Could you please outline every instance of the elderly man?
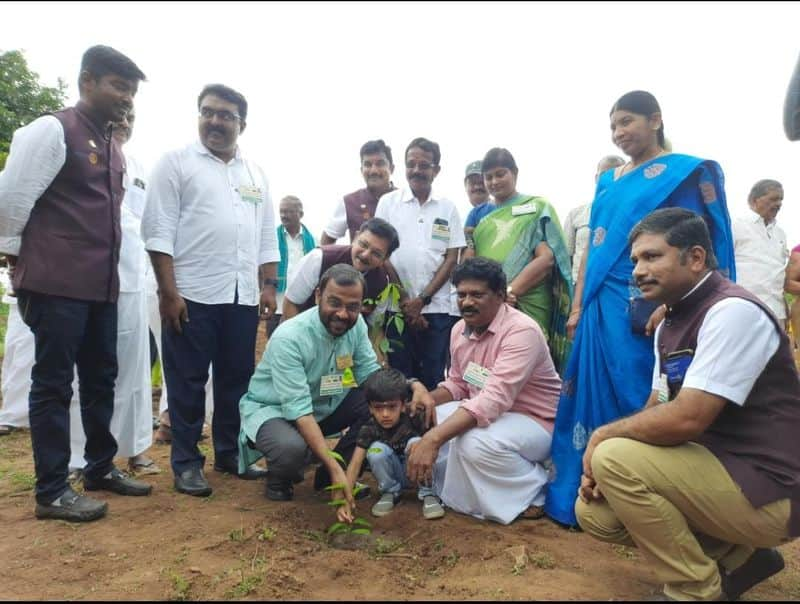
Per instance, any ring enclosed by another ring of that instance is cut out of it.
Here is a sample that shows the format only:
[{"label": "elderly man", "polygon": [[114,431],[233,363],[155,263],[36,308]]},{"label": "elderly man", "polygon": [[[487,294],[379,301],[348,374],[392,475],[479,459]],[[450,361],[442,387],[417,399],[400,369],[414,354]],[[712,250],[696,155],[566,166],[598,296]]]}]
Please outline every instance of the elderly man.
[{"label": "elderly man", "polygon": [[122,120],[133,106],[133,99],[144,74],[128,57],[108,46],[92,46],[83,55],[78,83],[80,99],[76,106],[41,117],[15,132],[5,170],[0,175],[0,250],[14,269],[13,282],[20,314],[35,338],[35,360],[31,374],[29,411],[36,480],[36,517],[88,522],[104,516],[108,504],[74,492],[67,483],[69,456],[69,409],[75,365],[78,369],[82,421],[87,438],[84,486],[87,491],[102,489],[125,495],[148,495],[152,487],[127,477],[112,464],[118,446],[109,427],[114,407],[114,383],[117,376],[117,302],[120,286],[117,268],[120,250],[120,207],[124,193],[125,161],[117,142],[111,135],[111,122]]},{"label": "elderly man", "polygon": [[781,208],[784,195],[782,184],[776,180],[763,179],[754,184],[748,196],[748,204],[752,212],[749,216],[739,218],[733,222],[734,247],[737,275],[737,283],[754,294],[771,309],[778,319],[786,326],[787,310],[784,295],[785,270],[789,256],[786,235],[776,221],[777,215]]},{"label": "elderly man", "polygon": [[365,281],[364,298],[370,300],[365,309],[367,315],[376,306],[374,301],[384,289],[390,280],[383,266],[399,245],[398,233],[392,225],[380,218],[372,218],[361,225],[352,245],[324,245],[311,251],[298,262],[293,281],[286,293],[283,304],[283,315],[284,321],[315,305],[315,293],[321,277],[329,267],[341,263],[351,265],[361,273]]},{"label": "elderly man", "polygon": [[[590,229],[589,224],[591,209],[591,203],[575,207],[568,213],[563,226],[568,252],[571,258],[572,276],[573,285],[578,281],[580,266],[588,246]],[[602,158],[598,164],[594,179],[596,184],[603,172],[625,164],[625,159],[615,155],[610,155]]]},{"label": "elderly man", "polygon": [[783,559],[774,547],[800,535],[800,387],[787,336],[772,311],[754,295],[715,272],[716,261],[705,220],[688,210],[673,208],[654,211],[633,228],[629,237],[634,278],[645,298],[668,306],[666,316],[657,329],[654,346],[656,360],[650,396],[643,411],[595,429],[587,445],[575,513],[583,530],[602,540],[641,547],[664,586],[664,597],[676,600],[735,599],[750,587],[783,569]]},{"label": "elderly man", "polygon": [[277,307],[276,312],[267,323],[267,336],[270,337],[283,317],[282,312],[283,302],[285,293],[297,272],[300,261],[304,256],[315,248],[316,244],[313,236],[301,221],[304,214],[302,201],[297,196],[289,195],[280,200],[279,207],[279,215],[281,224],[277,229],[277,239],[281,258],[278,267]]},{"label": "elderly man", "polygon": [[[369,417],[369,410],[359,385],[380,368],[368,337],[366,324],[361,315],[365,284],[364,276],[355,268],[345,264],[336,264],[324,272],[316,292],[316,306],[281,324],[273,335],[240,403],[242,426],[240,438],[240,467],[253,462],[262,455],[266,457],[268,469],[265,497],[278,501],[287,501],[293,498],[293,484],[303,480],[303,468],[311,461],[312,453],[322,464],[316,473],[314,486],[318,491],[333,482],[346,485],[344,497],[352,506],[353,500],[344,470],[329,452],[324,437],[348,430],[333,450],[349,460],[352,455],[360,427]],[[361,490],[362,497],[368,495],[367,490]]]},{"label": "elderly man", "polygon": [[430,393],[414,394],[414,408],[424,408],[429,419],[436,412],[437,424],[412,446],[407,461],[408,478],[413,482],[433,480],[433,487],[446,505],[462,513],[507,524],[519,516],[537,518],[542,516],[548,472],[544,464],[550,456],[552,433],[561,382],[555,370],[543,332],[534,320],[506,303],[507,280],[501,265],[492,260],[476,256],[454,269],[453,277],[462,318],[455,326],[450,337],[451,366],[447,379]]},{"label": "elderly man", "polygon": [[407,146],[405,154],[406,176],[410,187],[388,193],[381,198],[374,214],[395,226],[400,237],[400,246],[391,260],[407,296],[400,304],[405,321],[402,333],[397,328],[397,322],[392,322],[387,332],[388,338],[401,342],[389,354],[389,365],[402,371],[406,376],[420,379],[427,388],[433,388],[443,378],[450,331],[456,319],[450,315],[451,307],[449,279],[457,261],[459,251],[466,245],[458,211],[453,202],[435,192],[432,185],[440,170],[441,151],[438,144],[424,138],[416,138]]},{"label": "elderly man", "polygon": [[348,233],[352,242],[363,223],[373,217],[380,197],[395,188],[391,181],[391,176],[394,169],[391,149],[382,139],[367,141],[360,149],[361,171],[366,187],[345,195],[339,202],[329,223],[325,228],[321,238],[321,245],[335,244],[338,239]]},{"label": "elderly man", "polygon": [[203,497],[213,492],[203,472],[204,458],[197,445],[202,433],[209,364],[213,367],[214,411],[212,421],[215,471],[237,474],[242,479],[254,479],[266,473],[254,467],[238,472],[239,402],[254,368],[254,352],[260,305],[267,320],[276,309],[276,267],[279,256],[268,179],[259,166],[241,155],[237,142],[246,125],[248,103],[242,94],[222,84],[206,85],[197,98],[199,141],[164,155],[153,170],[141,229],[158,282],[160,311],[164,327],[162,334],[163,371],[167,386],[172,437],[171,462],[177,492]]}]

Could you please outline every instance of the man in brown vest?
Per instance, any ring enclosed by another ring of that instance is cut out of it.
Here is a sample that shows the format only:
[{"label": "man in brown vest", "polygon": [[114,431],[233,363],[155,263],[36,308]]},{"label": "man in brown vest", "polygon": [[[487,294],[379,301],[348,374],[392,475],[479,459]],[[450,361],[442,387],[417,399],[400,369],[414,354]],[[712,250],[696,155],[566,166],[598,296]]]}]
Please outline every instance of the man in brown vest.
[{"label": "man in brown vest", "polygon": [[645,552],[663,586],[665,600],[700,600],[733,599],[783,568],[783,559],[775,547],[800,535],[800,386],[787,338],[775,316],[757,297],[715,272],[716,263],[707,226],[701,217],[688,210],[671,208],[654,211],[635,226],[629,237],[635,279],[645,298],[667,305],[668,310],[656,333],[653,389],[643,411],[596,429],[589,440],[583,460],[583,475],[575,510],[581,528],[601,540],[637,546]]},{"label": "man in brown vest", "polygon": [[124,495],[148,495],[152,487],[130,479],[112,465],[118,446],[110,430],[117,370],[117,302],[120,286],[117,268],[121,241],[120,206],[124,194],[125,162],[117,141],[111,135],[111,123],[123,120],[133,106],[133,99],[144,74],[129,58],[108,46],[94,46],[83,54],[79,79],[80,100],[77,105],[39,118],[15,132],[7,165],[0,177],[0,248],[14,268],[13,284],[22,318],[34,333],[36,350],[29,401],[31,436],[36,475],[36,517],[80,521],[92,521],[105,515],[108,504],[74,492],[67,482],[70,453],[69,413],[74,367],[77,363],[83,425],[86,436],[84,490],[108,490]]},{"label": "man in brown vest", "polygon": [[338,239],[349,233],[351,243],[355,240],[355,236],[363,223],[373,217],[379,200],[382,195],[395,189],[391,181],[391,175],[394,169],[391,149],[382,139],[367,141],[360,149],[361,171],[366,187],[346,195],[339,201],[329,222],[324,230],[320,241],[322,245],[335,244]]}]

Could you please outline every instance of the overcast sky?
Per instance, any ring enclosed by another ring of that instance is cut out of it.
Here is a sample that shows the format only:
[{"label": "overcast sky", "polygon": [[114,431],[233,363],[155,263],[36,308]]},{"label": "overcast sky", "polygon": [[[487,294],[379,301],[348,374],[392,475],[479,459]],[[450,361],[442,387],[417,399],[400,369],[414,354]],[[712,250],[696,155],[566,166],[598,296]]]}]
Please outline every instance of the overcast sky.
[{"label": "overcast sky", "polygon": [[725,171],[728,206],[733,217],[747,212],[746,196],[754,181],[771,177],[784,183],[786,201],[778,220],[787,232],[790,247],[800,242],[800,143],[789,143],[782,132],[782,105],[799,47],[800,4],[795,2],[677,3],[360,2],[356,3],[116,2],[25,3],[3,2],[0,50],[23,49],[31,68],[50,86],[61,76],[69,85],[69,103],[77,101],[77,78],[82,51],[94,44],[109,44],[131,57],[149,77],[136,95],[137,125],[128,150],[149,167],[167,150],[197,139],[196,96],[205,83],[220,82],[240,90],[249,100],[248,127],[239,140],[245,154],[263,166],[271,180],[274,203],[289,193],[305,201],[305,222],[318,237],[338,197],[361,187],[358,151],[364,141],[382,137],[395,151],[394,184],[404,186],[403,151],[410,140],[422,135],[441,144],[443,169],[433,186],[458,203],[464,219],[468,206],[462,184],[465,165],[495,146],[507,147],[520,167],[518,190],[548,197],[563,219],[572,207],[592,200],[596,160],[617,151],[610,139],[608,113],[615,99],[634,88],[653,92],[661,104],[666,133],[677,151],[717,160]]}]

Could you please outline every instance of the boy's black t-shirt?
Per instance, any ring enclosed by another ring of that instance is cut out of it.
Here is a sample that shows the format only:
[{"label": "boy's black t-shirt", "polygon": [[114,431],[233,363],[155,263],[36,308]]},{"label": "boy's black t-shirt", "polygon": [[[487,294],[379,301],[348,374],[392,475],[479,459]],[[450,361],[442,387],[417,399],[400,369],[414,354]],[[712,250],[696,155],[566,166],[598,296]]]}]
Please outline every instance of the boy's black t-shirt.
[{"label": "boy's black t-shirt", "polygon": [[374,442],[379,441],[388,445],[399,455],[404,455],[407,441],[416,436],[422,436],[426,431],[423,426],[424,422],[424,413],[418,413],[412,417],[402,411],[398,423],[390,429],[385,429],[372,417],[362,426],[358,433],[356,442],[357,446],[368,450]]}]

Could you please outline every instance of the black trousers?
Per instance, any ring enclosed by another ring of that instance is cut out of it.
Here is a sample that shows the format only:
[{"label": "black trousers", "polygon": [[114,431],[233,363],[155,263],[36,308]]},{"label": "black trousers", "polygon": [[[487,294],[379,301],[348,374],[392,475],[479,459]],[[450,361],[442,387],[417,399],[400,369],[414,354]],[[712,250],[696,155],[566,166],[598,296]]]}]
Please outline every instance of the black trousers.
[{"label": "black trousers", "polygon": [[29,411],[32,445],[36,475],[35,495],[38,503],[49,504],[66,491],[70,453],[69,411],[75,365],[78,371],[81,418],[86,437],[85,456],[87,464],[83,472],[91,478],[100,478],[112,470],[117,444],[109,428],[114,406],[114,387],[118,370],[116,350],[117,340],[117,303],[91,302],[21,290],[17,292],[18,308],[24,322],[30,327],[35,339],[35,360],[31,374],[32,383],[29,398]]}]

